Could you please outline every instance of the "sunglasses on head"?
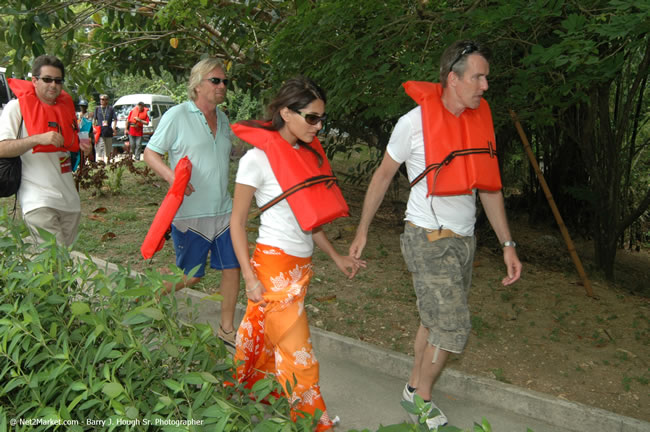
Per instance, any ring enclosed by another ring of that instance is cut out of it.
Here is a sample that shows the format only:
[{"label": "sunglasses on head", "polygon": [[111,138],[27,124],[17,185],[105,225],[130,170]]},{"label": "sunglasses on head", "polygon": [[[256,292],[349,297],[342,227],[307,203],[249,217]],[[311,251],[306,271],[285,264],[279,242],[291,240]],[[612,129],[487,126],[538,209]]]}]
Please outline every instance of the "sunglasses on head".
[{"label": "sunglasses on head", "polygon": [[211,77],[213,78],[208,78],[205,80],[209,81],[216,86],[222,83],[227,87],[229,83],[229,79],[223,79],[216,77]]},{"label": "sunglasses on head", "polygon": [[451,64],[449,70],[453,70],[454,65],[457,63],[465,56],[475,52],[478,51],[478,47],[473,43],[470,43],[466,44],[458,55],[455,59]]},{"label": "sunglasses on head", "polygon": [[324,124],[327,118],[327,114],[323,114],[322,116],[319,116],[315,114],[311,114],[303,113],[298,110],[290,108],[293,111],[303,117],[308,124],[312,125],[316,125],[320,122]]},{"label": "sunglasses on head", "polygon": [[34,78],[39,79],[48,84],[54,82],[58,85],[59,85],[63,84],[64,80],[63,78],[42,77],[37,76]]}]

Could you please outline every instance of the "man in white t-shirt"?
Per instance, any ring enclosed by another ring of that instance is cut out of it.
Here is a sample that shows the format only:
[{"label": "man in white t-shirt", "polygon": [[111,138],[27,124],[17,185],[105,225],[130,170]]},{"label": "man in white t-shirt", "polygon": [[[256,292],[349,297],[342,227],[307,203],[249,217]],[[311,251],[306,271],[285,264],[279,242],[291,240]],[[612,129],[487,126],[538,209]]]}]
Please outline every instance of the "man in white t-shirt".
[{"label": "man in white t-shirt", "polygon": [[[73,140],[78,140],[74,104],[71,98],[62,89],[64,78],[64,65],[57,57],[42,54],[33,61],[31,82],[35,88],[31,92],[30,107],[20,105],[27,100],[20,97],[7,103],[0,119],[0,157],[6,158],[20,156],[22,165],[22,176],[17,198],[23,213],[25,223],[37,241],[42,241],[38,228],[52,233],[60,244],[71,245],[76,237],[81,216],[79,195],[74,184],[69,151],[65,148],[73,145]],[[40,111],[33,106],[38,103],[53,106],[60,104],[56,109],[65,120],[61,122],[54,122],[39,115],[30,113],[51,112],[45,109]],[[91,151],[90,143],[82,143],[79,148],[87,154]],[[53,130],[29,135],[28,130],[44,130],[51,126]],[[37,146],[54,146],[45,151],[32,151]],[[64,117],[70,112],[70,119]],[[36,98],[32,98],[35,91]]]},{"label": "man in white t-shirt", "polygon": [[[467,305],[475,246],[474,230],[477,191],[462,195],[444,196],[428,195],[427,181],[420,181],[412,187],[407,204],[405,229],[400,239],[403,254],[413,280],[421,323],[415,337],[415,358],[410,378],[403,391],[403,399],[412,403],[416,393],[426,402],[431,402],[430,418],[425,422],[431,431],[447,423],[447,418],[431,400],[432,387],[443,368],[450,352],[462,353],[471,329],[469,309]],[[402,163],[406,164],[408,176],[411,181],[425,170],[425,144],[423,134],[422,110],[419,106],[399,119],[392,134],[382,162],[374,174],[368,188],[357,233],[350,247],[350,255],[359,259],[366,244],[369,226],[394,176]],[[489,64],[485,50],[476,42],[459,40],[446,49],[441,58],[440,73],[442,92],[440,98],[444,109],[459,119],[466,110],[476,110],[480,105],[483,93],[488,89]],[[507,275],[501,282],[509,286],[520,278],[521,268],[509,230],[501,191],[477,190],[489,221],[503,247]],[[418,422],[417,416],[411,415],[414,422]]]}]

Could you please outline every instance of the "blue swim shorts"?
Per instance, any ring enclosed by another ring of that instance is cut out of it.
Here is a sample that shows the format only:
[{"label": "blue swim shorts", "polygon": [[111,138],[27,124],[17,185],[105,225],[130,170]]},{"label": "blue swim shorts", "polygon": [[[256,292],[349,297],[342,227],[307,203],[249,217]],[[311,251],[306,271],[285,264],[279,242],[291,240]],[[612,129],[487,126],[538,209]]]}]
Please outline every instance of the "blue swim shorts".
[{"label": "blue swim shorts", "polygon": [[229,227],[217,234],[212,241],[195,231],[189,229],[185,232],[180,231],[172,224],[172,235],[176,256],[176,265],[180,268],[187,274],[196,266],[201,265],[194,277],[202,278],[205,274],[205,267],[209,251],[210,253],[210,265],[212,269],[221,270],[240,267],[233,248]]}]

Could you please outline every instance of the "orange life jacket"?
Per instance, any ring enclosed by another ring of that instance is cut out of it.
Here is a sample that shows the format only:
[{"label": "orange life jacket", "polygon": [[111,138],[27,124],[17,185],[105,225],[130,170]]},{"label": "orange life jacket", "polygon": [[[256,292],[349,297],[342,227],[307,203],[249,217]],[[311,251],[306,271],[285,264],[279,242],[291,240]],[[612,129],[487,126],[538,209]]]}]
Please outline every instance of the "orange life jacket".
[{"label": "orange life jacket", "polygon": [[148,112],[148,108],[144,107],[140,112],[137,106],[130,111],[126,122],[129,134],[135,136],[142,136],[143,129],[144,125],[142,123],[135,120],[137,118],[144,120],[149,121]]},{"label": "orange life jacket", "polygon": [[62,90],[54,105],[43,103],[37,96],[32,82],[9,77],[8,82],[11,89],[17,97],[19,102],[21,111],[28,134],[32,136],[52,131],[62,133],[64,140],[64,148],[51,145],[36,145],[33,149],[33,153],[40,152],[79,151],[78,128],[74,103],[70,95]]},{"label": "orange life jacket", "polygon": [[185,194],[185,190],[191,178],[192,165],[187,156],[179,160],[175,168],[175,176],[173,184],[169,189],[158,210],[141,246],[141,253],[144,259],[148,259],[152,258],[156,252],[160,251],[164,245],[165,241],[168,237],[168,233],[171,229],[171,225],[175,216],[183,201]]},{"label": "orange life jacket", "polygon": [[239,138],[264,151],[270,163],[271,168],[284,194],[282,194],[260,208],[263,211],[285,198],[302,229],[308,231],[341,217],[349,216],[349,210],[326,156],[317,137],[310,143],[310,147],[320,154],[322,158],[322,165],[318,167],[318,160],[312,152],[302,146],[297,149],[293,148],[278,132],[245,125],[238,123],[231,126],[232,130]]},{"label": "orange life jacket", "polygon": [[406,91],[421,107],[426,169],[411,182],[411,187],[426,175],[428,195],[452,195],[471,194],[473,188],[493,191],[502,189],[491,112],[487,102],[482,98],[478,109],[465,109],[458,118],[446,109],[441,100],[442,84],[417,81],[408,81],[403,84]]}]

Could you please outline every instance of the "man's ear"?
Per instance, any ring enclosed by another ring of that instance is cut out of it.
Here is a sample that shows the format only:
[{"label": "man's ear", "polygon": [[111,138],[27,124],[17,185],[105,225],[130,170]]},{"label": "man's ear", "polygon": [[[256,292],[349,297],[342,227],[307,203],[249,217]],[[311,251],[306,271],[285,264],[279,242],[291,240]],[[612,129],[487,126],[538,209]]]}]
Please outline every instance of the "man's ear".
[{"label": "man's ear", "polygon": [[458,76],[454,71],[450,71],[448,74],[447,79],[447,85],[455,86],[458,80]]}]

